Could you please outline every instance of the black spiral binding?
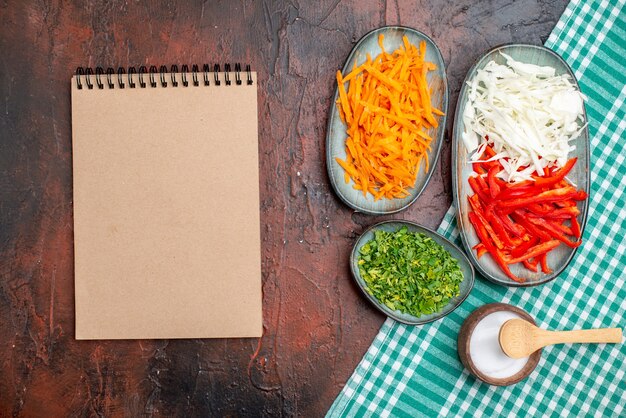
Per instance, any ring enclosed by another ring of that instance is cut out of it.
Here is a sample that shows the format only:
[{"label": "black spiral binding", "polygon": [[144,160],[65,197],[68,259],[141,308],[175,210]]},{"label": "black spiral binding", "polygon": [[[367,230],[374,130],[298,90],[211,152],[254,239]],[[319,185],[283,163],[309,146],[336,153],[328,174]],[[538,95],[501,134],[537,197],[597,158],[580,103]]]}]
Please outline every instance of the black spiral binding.
[{"label": "black spiral binding", "polygon": [[220,85],[220,81],[218,75],[219,72],[221,72],[220,65],[215,63],[213,71],[214,73],[214,79],[215,85],[219,86]]},{"label": "black spiral binding", "polygon": [[199,85],[197,75],[199,68],[197,64],[193,64],[195,65],[192,65],[192,77],[194,87]]},{"label": "black spiral binding", "polygon": [[[219,64],[214,64],[212,68],[209,64],[204,64],[201,71],[198,64],[191,65],[191,72],[188,65],[182,64],[180,74],[178,65],[171,65],[169,69],[164,65],[158,66],[151,65],[148,69],[145,65],[140,66],[138,70],[134,67],[118,67],[116,72],[111,66],[105,70],[101,67],[95,67],[95,73],[92,67],[77,67],[76,72],[76,87],[81,91],[85,85],[90,91],[97,85],[97,89],[114,89],[116,85],[118,89],[131,88],[137,88],[137,82],[140,88],[155,88],[160,84],[160,88],[176,87],[180,85],[184,87],[201,85],[207,86],[211,85],[210,72],[214,73],[212,83],[217,86],[221,86],[223,81],[225,86],[232,86],[231,74],[232,68],[230,63],[225,63],[223,74]],[[234,63],[234,80],[236,85],[242,85],[241,73],[245,71],[247,85],[253,85],[251,65],[246,65],[243,71],[241,63]],[[197,75],[202,71],[202,84]],[[191,84],[187,78],[187,73],[191,73]],[[167,77],[168,72],[171,76],[169,83]],[[178,73],[180,77],[180,84],[177,78]],[[115,80],[114,74],[117,74],[117,80]],[[220,72],[223,76],[220,80]]]},{"label": "black spiral binding", "polygon": [[229,65],[228,63],[224,65],[224,72],[225,82],[227,86],[230,86],[231,84],[230,77],[229,79],[229,74],[231,71],[230,63]]},{"label": "black spiral binding", "polygon": [[138,72],[138,76],[140,88],[145,88],[146,86],[146,84],[144,80],[143,75],[147,72],[147,68],[146,67],[142,65],[139,69]]}]

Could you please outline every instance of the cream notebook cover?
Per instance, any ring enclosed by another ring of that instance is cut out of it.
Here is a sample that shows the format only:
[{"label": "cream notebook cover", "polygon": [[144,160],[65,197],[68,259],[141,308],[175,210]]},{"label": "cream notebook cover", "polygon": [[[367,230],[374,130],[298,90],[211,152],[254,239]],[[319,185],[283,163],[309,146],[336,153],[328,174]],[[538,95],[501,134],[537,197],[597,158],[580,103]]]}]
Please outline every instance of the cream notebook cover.
[{"label": "cream notebook cover", "polygon": [[106,339],[259,337],[262,333],[257,105],[256,74],[251,72],[214,72],[133,74],[85,75],[81,69],[72,79],[71,95],[72,105],[76,339]]}]

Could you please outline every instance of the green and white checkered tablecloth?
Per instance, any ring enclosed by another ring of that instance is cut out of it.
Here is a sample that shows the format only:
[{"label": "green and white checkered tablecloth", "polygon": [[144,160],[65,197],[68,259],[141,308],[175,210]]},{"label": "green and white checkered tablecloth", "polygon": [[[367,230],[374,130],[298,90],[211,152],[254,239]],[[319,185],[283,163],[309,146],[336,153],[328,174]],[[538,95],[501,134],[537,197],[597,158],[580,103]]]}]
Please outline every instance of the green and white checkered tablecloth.
[{"label": "green and white checkered tablecloth", "polygon": [[[626,0],[572,0],[545,44],[566,59],[574,71],[584,94],[588,97],[587,108],[591,141],[591,190],[588,222],[584,234],[584,243],[567,269],[548,285],[527,289],[499,287],[479,277],[468,299],[455,311],[442,320],[420,327],[406,326],[389,319],[385,322],[368,351],[328,412],[328,416],[374,417],[462,416],[496,416],[523,415],[626,416],[626,344],[590,345],[569,345],[545,348],[538,367],[526,380],[509,387],[490,386],[474,379],[461,365],[456,350],[456,340],[460,326],[469,313],[483,304],[499,301],[519,306],[535,317],[541,327],[555,329],[625,327],[626,295],[626,195],[625,129],[626,124]],[[453,211],[451,207],[438,230],[446,236],[458,239]]]}]

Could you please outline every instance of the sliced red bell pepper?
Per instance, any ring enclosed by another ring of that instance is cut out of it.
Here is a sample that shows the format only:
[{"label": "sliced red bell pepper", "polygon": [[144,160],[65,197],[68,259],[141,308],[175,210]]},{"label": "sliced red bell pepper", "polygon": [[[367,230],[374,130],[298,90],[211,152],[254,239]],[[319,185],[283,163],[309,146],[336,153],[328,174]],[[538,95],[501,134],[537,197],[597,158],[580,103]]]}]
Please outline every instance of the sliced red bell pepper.
[{"label": "sliced red bell pepper", "polygon": [[580,213],[579,209],[575,206],[570,206],[572,207],[560,208],[562,209],[557,209],[549,213],[549,217],[558,218],[565,215],[569,215],[571,217],[575,217],[580,214]]},{"label": "sliced red bell pepper", "polygon": [[499,200],[503,200],[516,198],[527,197],[533,196],[541,192],[541,190],[534,186],[520,186],[522,187],[508,188],[501,189],[500,193],[495,197]]},{"label": "sliced red bell pepper", "polygon": [[536,259],[533,263],[529,260],[523,260],[522,262],[525,267],[530,270],[534,272],[538,272],[537,264],[537,260]]},{"label": "sliced red bell pepper", "polygon": [[482,174],[486,174],[487,172],[488,171],[484,169],[482,165],[482,163],[477,162],[473,162],[472,165],[474,172],[480,175]]},{"label": "sliced red bell pepper", "polygon": [[[487,157],[488,158],[494,157],[496,154],[496,153],[491,146],[490,147],[489,145],[485,147],[484,153]],[[488,138],[486,135],[486,139],[488,140]]]},{"label": "sliced red bell pepper", "polygon": [[529,216],[538,216],[543,217],[550,213],[550,210],[543,207],[542,204],[538,204],[534,203],[535,204],[528,204],[527,208],[529,212]]},{"label": "sliced red bell pepper", "polygon": [[501,164],[497,161],[484,161],[482,164],[484,169],[487,171],[492,168],[495,167],[499,169],[501,169]]},{"label": "sliced red bell pepper", "polygon": [[526,242],[530,239],[530,237],[527,233],[523,238],[511,237],[511,240],[514,246],[515,247],[519,246]]},{"label": "sliced red bell pepper", "polygon": [[552,273],[552,271],[549,267],[547,263],[547,253],[543,253],[545,254],[542,254],[538,257],[541,265],[542,272],[546,274],[548,274]]},{"label": "sliced red bell pepper", "polygon": [[493,241],[496,247],[503,250],[505,246],[499,236],[495,232],[490,224],[487,220],[483,212],[480,207],[476,205],[475,201],[468,197],[471,207],[472,205],[473,212],[480,222]]},{"label": "sliced red bell pepper", "polygon": [[566,225],[558,222],[557,220],[549,219],[545,219],[545,221],[549,223],[552,227],[558,230],[559,230],[565,234],[572,236],[574,235],[572,229]]},{"label": "sliced red bell pepper", "polygon": [[[578,190],[566,181],[565,177],[576,163],[576,159],[570,159],[563,168],[544,168],[542,175],[533,176],[533,179],[515,183],[507,183],[495,175],[503,169],[500,161],[483,161],[495,157],[496,153],[490,145],[484,148],[480,163],[473,163],[474,171],[479,175],[469,178],[470,186],[475,194],[468,198],[472,210],[468,216],[481,242],[474,247],[479,258],[487,251],[506,275],[515,281],[524,281],[510,272],[509,264],[522,262],[527,269],[536,272],[541,263],[541,271],[547,274],[552,272],[547,263],[547,253],[562,242],[571,247],[579,246],[581,232],[577,217],[580,213],[575,201],[586,199],[587,195],[584,191]],[[579,241],[570,241],[569,236],[576,237]]]},{"label": "sliced red bell pepper", "polygon": [[484,202],[488,202],[492,200],[491,199],[489,195],[486,191],[481,188],[477,181],[477,177],[469,177],[468,181],[473,191],[479,196],[480,200]]},{"label": "sliced red bell pepper", "polygon": [[508,277],[517,282],[524,283],[524,279],[516,276],[511,272],[505,260],[503,255],[491,242],[486,230],[480,222],[478,217],[473,211],[468,214],[469,219],[473,226],[479,238],[493,259],[495,261]]},{"label": "sliced red bell pepper", "polygon": [[553,185],[563,180],[565,176],[569,173],[575,164],[578,158],[571,158],[563,167],[551,174],[549,173],[542,177],[535,177],[535,185],[545,187]]},{"label": "sliced red bell pepper", "polygon": [[580,240],[581,237],[581,229],[576,216],[572,216],[570,219],[573,236]]},{"label": "sliced red bell pepper", "polygon": [[534,246],[540,242],[539,238],[535,237],[531,237],[530,239],[517,247],[511,250],[511,256],[516,258],[526,253],[530,248]]},{"label": "sliced red bell pepper", "polygon": [[525,231],[522,226],[516,224],[512,222],[508,215],[509,214],[504,214],[499,210],[494,210],[507,230],[511,233],[517,237],[521,237],[524,235]]},{"label": "sliced red bell pepper", "polygon": [[468,201],[473,211],[476,211],[481,212],[482,210],[482,206],[477,194],[470,196],[468,196]]},{"label": "sliced red bell pepper", "polygon": [[496,179],[496,175],[500,170],[499,166],[494,166],[489,169],[487,177],[487,182],[489,190],[490,195],[493,199],[494,198],[500,193],[500,187],[497,182]]},{"label": "sliced red bell pepper", "polygon": [[495,232],[501,240],[505,248],[513,248],[514,245],[503,224],[500,219],[495,213],[492,206],[488,206],[485,210],[485,216],[489,223],[492,227]]},{"label": "sliced red bell pepper", "polygon": [[569,219],[573,216],[577,216],[580,212],[576,206],[572,206],[558,209],[546,210],[543,214],[539,215],[537,210],[533,209],[535,205],[529,205],[529,209],[534,213],[530,213],[529,216],[537,217],[537,216],[546,218],[555,219],[563,219],[561,220]]},{"label": "sliced red bell pepper", "polygon": [[523,187],[531,186],[535,186],[535,182],[530,180],[526,180],[516,183],[506,183],[506,185],[505,187],[509,189],[513,189]]},{"label": "sliced red bell pepper", "polygon": [[480,243],[475,246],[474,247],[477,253],[477,258],[480,259],[487,251],[486,247],[481,243]]},{"label": "sliced red bell pepper", "polygon": [[540,229],[528,220],[525,212],[519,209],[514,211],[511,215],[514,220],[519,224],[523,226],[531,235],[537,237],[544,241],[549,241],[552,237],[547,233]]},{"label": "sliced red bell pepper", "polygon": [[547,252],[560,245],[560,240],[551,240],[539,244],[532,247],[524,254],[516,258],[510,258],[505,260],[507,263],[512,264],[518,263],[528,259],[536,257]]},{"label": "sliced red bell pepper", "polygon": [[488,183],[486,181],[484,176],[477,176],[476,179],[479,185],[482,189],[488,189],[489,187]]},{"label": "sliced red bell pepper", "polygon": [[[508,183],[499,177],[495,177],[495,180],[498,185],[500,188],[501,189],[505,187]],[[501,166],[498,166],[499,171],[501,170]]]},{"label": "sliced red bell pepper", "polygon": [[554,202],[554,205],[559,207],[564,208],[569,207],[576,206],[576,203],[572,200],[567,200],[563,201],[560,201]]},{"label": "sliced red bell pepper", "polygon": [[581,245],[582,241],[572,241],[567,238],[561,230],[556,227],[551,223],[541,218],[528,218],[529,223],[539,226],[545,231],[552,237],[564,243],[570,247],[575,248]]},{"label": "sliced red bell pepper", "polygon": [[524,197],[510,200],[498,201],[497,204],[499,207],[516,208],[526,207],[530,204],[535,203],[550,202],[575,198],[577,192],[574,187],[569,186],[562,188],[549,190],[542,192],[535,196],[529,197]]}]

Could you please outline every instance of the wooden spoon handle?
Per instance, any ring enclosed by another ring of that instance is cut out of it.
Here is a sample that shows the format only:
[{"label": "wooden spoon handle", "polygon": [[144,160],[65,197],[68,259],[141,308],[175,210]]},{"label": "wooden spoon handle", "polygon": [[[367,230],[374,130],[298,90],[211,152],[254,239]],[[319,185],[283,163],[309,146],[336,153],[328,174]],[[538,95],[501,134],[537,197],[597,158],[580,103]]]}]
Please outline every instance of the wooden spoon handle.
[{"label": "wooden spoon handle", "polygon": [[548,345],[564,343],[620,343],[622,340],[622,330],[619,328],[607,328],[603,329],[582,330],[564,331],[546,331],[542,337],[543,346]]}]

